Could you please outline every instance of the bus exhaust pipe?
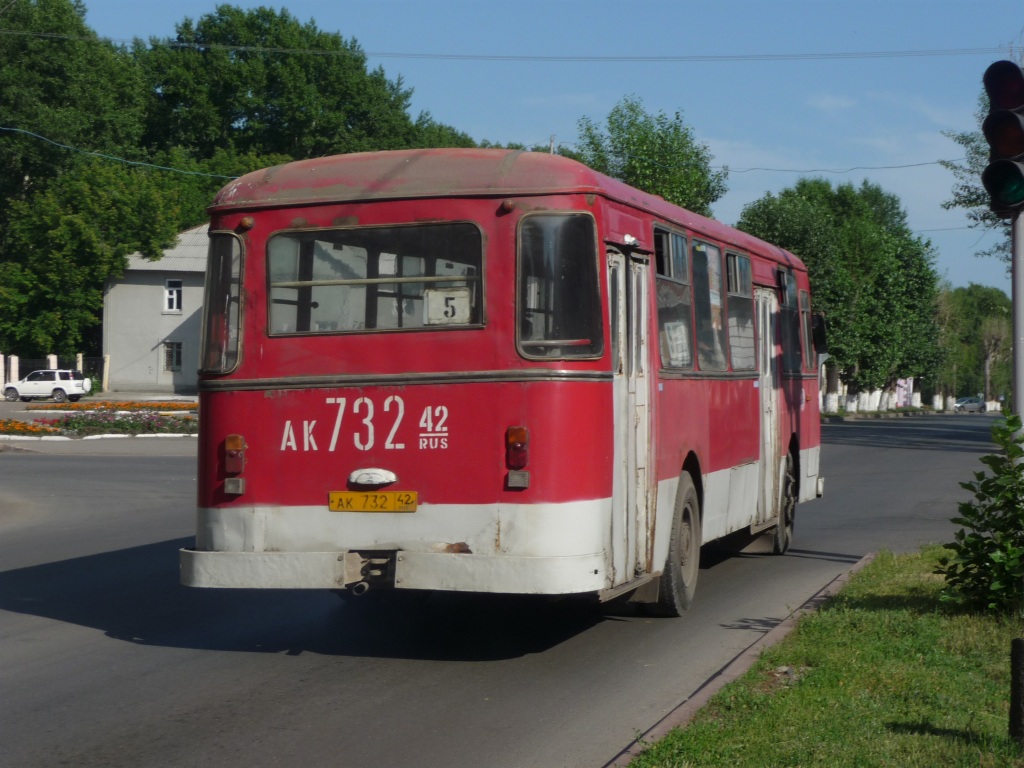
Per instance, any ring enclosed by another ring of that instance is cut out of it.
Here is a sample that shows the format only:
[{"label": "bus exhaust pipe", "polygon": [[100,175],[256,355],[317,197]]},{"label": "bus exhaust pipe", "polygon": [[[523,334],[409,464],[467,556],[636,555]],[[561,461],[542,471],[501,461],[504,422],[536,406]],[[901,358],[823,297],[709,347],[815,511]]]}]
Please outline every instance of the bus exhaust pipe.
[{"label": "bus exhaust pipe", "polygon": [[351,593],[357,596],[363,595],[370,589],[370,585],[367,582],[363,581],[354,584],[350,589]]}]

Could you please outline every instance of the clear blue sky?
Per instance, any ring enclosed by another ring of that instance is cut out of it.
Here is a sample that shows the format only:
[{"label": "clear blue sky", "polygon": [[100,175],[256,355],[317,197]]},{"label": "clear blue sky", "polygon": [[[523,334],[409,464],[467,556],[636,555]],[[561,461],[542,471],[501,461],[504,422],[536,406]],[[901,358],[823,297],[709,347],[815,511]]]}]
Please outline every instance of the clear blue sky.
[{"label": "clear blue sky", "polygon": [[[983,70],[993,61],[1019,53],[1024,33],[1024,7],[1019,0],[526,0],[502,3],[466,0],[300,0],[256,2],[237,0],[232,6],[285,8],[299,20],[359,41],[371,63],[414,90],[413,107],[482,141],[574,144],[580,116],[601,122],[625,95],[640,96],[648,112],[680,112],[713,154],[715,164],[729,166],[728,193],[714,205],[715,217],[732,225],[748,202],[793,184],[802,174],[857,184],[866,178],[901,198],[912,228],[936,246],[938,272],[957,287],[973,282],[1011,290],[1003,263],[973,255],[997,241],[995,235],[968,228],[962,212],[942,210],[955,181],[935,160],[960,158],[963,152],[941,132],[973,130]],[[88,24],[101,36],[118,40],[174,36],[174,25],[186,17],[196,19],[216,8],[215,0],[180,0],[155,4],[136,0],[86,0]],[[617,61],[602,57],[683,57],[711,57],[703,61]],[[480,58],[417,58],[408,54],[472,56]],[[554,61],[543,57],[586,57],[592,60]],[[531,60],[493,60],[499,56],[536,57]],[[752,55],[768,55],[768,60],[743,60]],[[795,59],[778,56],[828,54]]]}]

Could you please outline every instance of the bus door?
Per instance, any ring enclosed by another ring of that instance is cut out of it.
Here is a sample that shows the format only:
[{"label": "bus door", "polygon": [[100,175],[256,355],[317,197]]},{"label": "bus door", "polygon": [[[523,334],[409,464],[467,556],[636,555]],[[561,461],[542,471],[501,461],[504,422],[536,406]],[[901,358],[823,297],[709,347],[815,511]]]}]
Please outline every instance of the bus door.
[{"label": "bus door", "polygon": [[612,541],[612,563],[614,584],[625,583],[649,571],[649,526],[651,519],[648,462],[650,441],[648,403],[649,382],[648,367],[648,261],[628,257],[613,249],[608,251],[610,309],[613,364],[613,399],[615,475],[613,482]]},{"label": "bus door", "polygon": [[777,292],[771,289],[755,288],[759,336],[758,343],[761,448],[759,466],[759,489],[757,524],[765,523],[777,517],[780,486],[779,427],[779,364],[776,342],[779,311]]}]

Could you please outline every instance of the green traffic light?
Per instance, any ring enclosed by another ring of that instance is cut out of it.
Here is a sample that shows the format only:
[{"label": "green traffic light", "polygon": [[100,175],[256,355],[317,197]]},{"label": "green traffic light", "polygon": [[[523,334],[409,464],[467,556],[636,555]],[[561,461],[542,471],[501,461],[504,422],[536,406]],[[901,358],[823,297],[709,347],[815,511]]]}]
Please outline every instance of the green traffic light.
[{"label": "green traffic light", "polygon": [[1017,208],[1024,205],[1024,163],[1007,160],[996,160],[985,169],[982,174],[982,182],[986,190],[994,201],[1000,205],[1012,209]]}]

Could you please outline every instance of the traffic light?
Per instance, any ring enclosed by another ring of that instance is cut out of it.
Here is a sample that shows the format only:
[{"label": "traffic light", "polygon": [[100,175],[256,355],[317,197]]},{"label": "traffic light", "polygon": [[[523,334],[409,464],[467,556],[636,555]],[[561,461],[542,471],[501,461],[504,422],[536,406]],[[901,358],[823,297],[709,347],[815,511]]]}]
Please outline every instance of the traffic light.
[{"label": "traffic light", "polygon": [[990,111],[982,126],[983,133],[990,147],[990,162],[983,172],[981,177],[983,185],[990,197],[992,210],[1003,218],[1011,217],[1014,211],[1024,206],[1024,71],[1018,64],[1008,61],[998,61],[989,66],[982,79],[990,102]]}]

